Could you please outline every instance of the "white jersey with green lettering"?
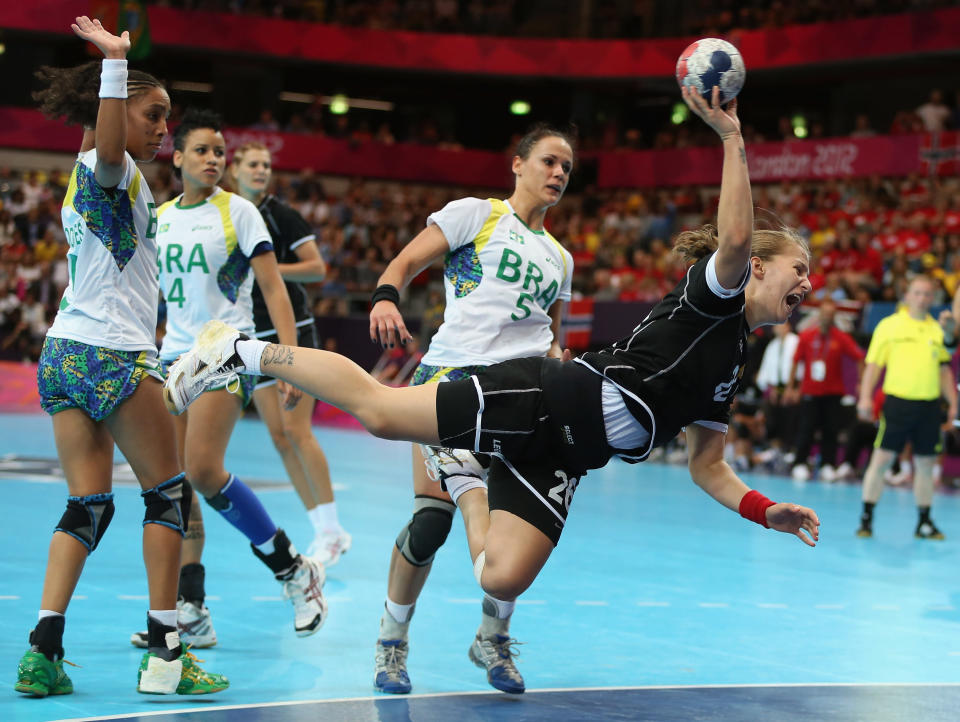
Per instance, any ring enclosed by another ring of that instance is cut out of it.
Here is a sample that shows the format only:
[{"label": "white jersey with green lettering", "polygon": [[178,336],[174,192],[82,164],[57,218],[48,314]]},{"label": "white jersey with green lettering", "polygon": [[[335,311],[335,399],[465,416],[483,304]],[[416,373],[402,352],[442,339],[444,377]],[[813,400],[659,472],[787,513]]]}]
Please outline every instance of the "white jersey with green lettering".
[{"label": "white jersey with green lettering", "polygon": [[189,350],[202,326],[209,320],[220,320],[252,336],[254,331],[252,289],[254,279],[250,267],[250,258],[263,252],[272,252],[271,237],[256,206],[239,196],[218,188],[202,202],[189,206],[180,205],[181,195],[158,208],[158,230],[160,282],[167,306],[166,332],[160,350],[160,358],[168,361]]},{"label": "white jersey with green lettering", "polygon": [[428,224],[436,224],[446,238],[451,250],[445,258],[444,277],[446,304],[443,322],[431,341],[422,363],[435,366],[488,365],[509,359],[545,355],[553,340],[549,308],[557,299],[568,301],[571,295],[573,258],[547,231],[533,231],[516,215],[508,202],[496,199],[465,198],[450,203],[427,219]]},{"label": "white jersey with green lettering", "polygon": [[132,157],[126,153],[124,175],[116,188],[104,190],[95,179],[96,149],[78,154],[62,207],[62,223],[69,245],[68,258],[69,280],[56,317],[46,335],[122,351],[154,350],[158,301],[156,269],[157,247],[156,237],[157,219],[154,201],[147,184]]}]

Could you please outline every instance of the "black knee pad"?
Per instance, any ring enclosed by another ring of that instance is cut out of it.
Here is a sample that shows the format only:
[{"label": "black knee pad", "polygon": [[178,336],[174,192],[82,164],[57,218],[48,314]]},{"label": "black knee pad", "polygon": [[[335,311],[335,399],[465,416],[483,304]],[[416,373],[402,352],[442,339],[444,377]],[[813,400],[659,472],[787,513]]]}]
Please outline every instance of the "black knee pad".
[{"label": "black knee pad", "polygon": [[443,545],[450,531],[456,506],[449,502],[429,496],[415,496],[414,513],[412,519],[399,535],[396,541],[396,546],[406,560],[415,566],[425,566],[431,563],[437,550]]},{"label": "black knee pad", "polygon": [[68,534],[84,544],[89,553],[95,550],[107,528],[114,514],[113,492],[79,497],[74,496],[68,497],[66,510],[58,524],[55,530]]},{"label": "black knee pad", "polygon": [[143,526],[153,523],[168,527],[177,531],[184,537],[189,518],[192,499],[192,488],[186,478],[185,473],[181,473],[176,476],[162,483],[151,489],[140,492],[146,506]]}]

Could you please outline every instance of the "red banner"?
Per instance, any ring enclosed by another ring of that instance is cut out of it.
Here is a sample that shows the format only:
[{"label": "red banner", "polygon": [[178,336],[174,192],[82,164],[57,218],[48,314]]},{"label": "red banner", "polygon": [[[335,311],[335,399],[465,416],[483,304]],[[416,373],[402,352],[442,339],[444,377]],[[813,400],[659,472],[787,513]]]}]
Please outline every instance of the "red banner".
[{"label": "red banner", "polygon": [[[254,140],[264,143],[272,151],[275,168],[290,171],[310,169],[319,174],[347,176],[464,186],[474,188],[500,189],[512,187],[509,159],[500,153],[474,150],[446,150],[406,143],[383,145],[375,142],[357,143],[320,136],[234,129],[225,130],[229,155],[238,145]],[[751,179],[757,182],[879,175],[902,176],[916,172],[941,176],[956,175],[960,169],[960,133],[949,132],[939,134],[883,136],[859,139],[848,138],[760,144],[747,148]],[[597,185],[602,188],[659,187],[683,185],[718,185],[721,174],[721,148],[715,146],[676,150],[586,153],[582,157],[598,161]],[[73,153],[80,147],[81,131],[45,118],[39,111],[0,107],[0,147]],[[167,137],[160,158],[169,158],[172,153],[171,136]]]},{"label": "red banner", "polygon": [[[229,157],[233,149],[246,142],[259,141],[271,149],[274,167],[280,170],[295,171],[310,169],[319,174],[349,176],[495,189],[512,187],[509,158],[500,153],[474,150],[446,150],[406,143],[387,145],[374,142],[358,143],[313,135],[280,133],[242,129],[225,129]],[[0,147],[73,153],[79,149],[82,133],[78,127],[67,127],[60,122],[48,119],[36,110],[0,107]],[[167,135],[160,156],[161,160],[172,156],[172,136]]]},{"label": "red banner", "polygon": [[[475,36],[372,30],[250,16],[180,10],[152,5],[147,11],[153,45],[301,59],[325,63],[495,75],[562,77],[664,77],[673,75],[677,57],[693,38],[638,40],[579,40]],[[735,33],[728,38],[739,46],[749,70],[952,50],[960,48],[960,7],[939,10]],[[78,13],[102,6],[105,0],[79,0],[7,0],[0,12],[0,27],[41,32],[70,33],[69,22]]]},{"label": "red banner", "polygon": [[[917,171],[942,175],[955,174],[960,150],[954,133],[944,133],[938,138],[922,135],[879,136],[859,139],[847,138],[759,144],[748,147],[747,151],[751,180],[758,182],[771,182],[786,179],[800,180],[837,177],[858,177],[874,175],[903,176]],[[610,153],[598,154],[598,185],[602,187],[643,187],[689,185],[718,185],[721,175],[722,151],[718,146],[675,150]]]}]

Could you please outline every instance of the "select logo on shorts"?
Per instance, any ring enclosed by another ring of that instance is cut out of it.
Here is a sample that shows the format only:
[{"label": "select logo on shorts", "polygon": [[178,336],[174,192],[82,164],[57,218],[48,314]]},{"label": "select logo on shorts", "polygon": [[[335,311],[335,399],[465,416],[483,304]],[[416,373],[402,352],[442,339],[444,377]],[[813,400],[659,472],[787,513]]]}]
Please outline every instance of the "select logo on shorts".
[{"label": "select logo on shorts", "polygon": [[565,425],[562,427],[564,438],[564,440],[567,445],[574,445],[574,441],[572,433],[569,425]]},{"label": "select logo on shorts", "polygon": [[493,439],[492,443],[493,451],[492,453],[498,454],[501,453],[501,443],[499,439]]}]

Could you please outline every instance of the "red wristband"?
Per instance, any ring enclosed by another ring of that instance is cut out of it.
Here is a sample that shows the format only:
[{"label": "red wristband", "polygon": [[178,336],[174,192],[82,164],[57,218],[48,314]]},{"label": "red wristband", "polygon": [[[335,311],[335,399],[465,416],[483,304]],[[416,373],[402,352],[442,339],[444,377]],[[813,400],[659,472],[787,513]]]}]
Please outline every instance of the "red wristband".
[{"label": "red wristband", "polygon": [[749,490],[743,497],[739,505],[739,512],[742,517],[768,528],[766,517],[766,510],[775,503],[756,490]]}]

